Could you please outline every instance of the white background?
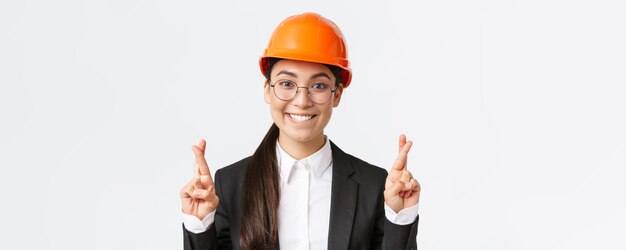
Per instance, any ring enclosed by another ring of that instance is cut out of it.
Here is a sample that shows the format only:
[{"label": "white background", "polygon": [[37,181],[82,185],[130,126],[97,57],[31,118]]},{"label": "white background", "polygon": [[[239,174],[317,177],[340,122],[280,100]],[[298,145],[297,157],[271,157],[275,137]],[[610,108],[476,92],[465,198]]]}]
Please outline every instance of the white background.
[{"label": "white background", "polygon": [[251,154],[272,122],[262,95],[262,80],[257,61],[277,23],[290,15],[314,10],[336,22],[346,35],[354,77],[325,133],[346,152],[388,169],[396,156],[397,135],[405,132],[414,142],[408,166],[422,184],[419,233],[419,249],[625,249],[626,202],[624,197],[626,157],[626,9],[621,1],[467,1],[459,0],[364,3],[360,1],[343,2],[203,1],[4,1],[0,5],[0,249],[182,249],[179,189],[194,175],[191,145],[201,138],[208,139],[207,158],[213,171]]}]

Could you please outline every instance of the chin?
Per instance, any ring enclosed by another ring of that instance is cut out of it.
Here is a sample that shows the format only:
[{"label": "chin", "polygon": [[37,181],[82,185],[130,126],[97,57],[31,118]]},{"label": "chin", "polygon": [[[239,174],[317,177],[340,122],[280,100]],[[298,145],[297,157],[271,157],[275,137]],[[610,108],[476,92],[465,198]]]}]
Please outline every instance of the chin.
[{"label": "chin", "polygon": [[308,133],[297,133],[299,132],[291,133],[288,132],[284,134],[286,135],[291,139],[295,141],[303,143],[311,141],[315,136],[312,135]]},{"label": "chin", "polygon": [[292,122],[285,119],[280,119],[284,117],[273,117],[279,119],[274,119],[275,123],[279,128],[282,134],[287,137],[291,140],[301,143],[306,143],[311,141],[319,137],[323,132],[323,128],[321,131],[319,128],[319,124],[314,123],[307,126],[300,126],[292,123]]},{"label": "chin", "polygon": [[314,133],[314,131],[312,131],[304,129],[299,129],[301,130],[290,128],[286,128],[283,132],[285,136],[294,141],[296,141],[302,143],[310,142],[311,141],[318,137],[322,132],[318,133]]}]

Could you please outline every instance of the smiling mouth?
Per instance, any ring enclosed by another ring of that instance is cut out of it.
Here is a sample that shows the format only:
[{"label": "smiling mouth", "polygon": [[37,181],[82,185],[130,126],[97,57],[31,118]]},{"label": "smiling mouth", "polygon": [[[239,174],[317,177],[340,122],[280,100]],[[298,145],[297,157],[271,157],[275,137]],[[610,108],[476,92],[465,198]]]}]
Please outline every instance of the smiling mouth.
[{"label": "smiling mouth", "polygon": [[296,114],[288,113],[289,116],[293,119],[297,121],[302,122],[310,120],[317,115]]}]

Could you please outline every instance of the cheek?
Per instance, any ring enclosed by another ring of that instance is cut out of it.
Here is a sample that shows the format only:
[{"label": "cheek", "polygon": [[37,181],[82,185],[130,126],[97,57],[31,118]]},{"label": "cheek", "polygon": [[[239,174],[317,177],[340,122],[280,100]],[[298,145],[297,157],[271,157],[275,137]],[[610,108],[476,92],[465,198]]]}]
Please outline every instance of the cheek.
[{"label": "cheek", "polygon": [[328,106],[320,107],[320,112],[322,115],[322,119],[323,117],[324,122],[328,122],[328,120],[330,120],[332,114],[332,110],[333,110],[331,105],[326,105]]},{"label": "cheek", "polygon": [[270,104],[270,111],[271,111],[273,115],[281,115],[284,113],[285,107],[286,106],[284,102],[276,99],[277,98],[271,98],[270,101],[269,106]]}]

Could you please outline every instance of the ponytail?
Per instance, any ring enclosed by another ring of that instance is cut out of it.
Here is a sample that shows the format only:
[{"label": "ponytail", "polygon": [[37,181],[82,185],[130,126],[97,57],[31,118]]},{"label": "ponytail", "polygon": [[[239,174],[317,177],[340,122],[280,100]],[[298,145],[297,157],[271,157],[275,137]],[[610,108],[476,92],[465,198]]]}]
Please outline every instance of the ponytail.
[{"label": "ponytail", "polygon": [[242,249],[251,250],[270,248],[278,243],[278,209],[280,198],[280,175],[277,162],[276,149],[276,145],[279,133],[279,128],[273,123],[269,130],[251,158],[244,177],[242,188],[242,216],[240,236],[240,244]]}]

